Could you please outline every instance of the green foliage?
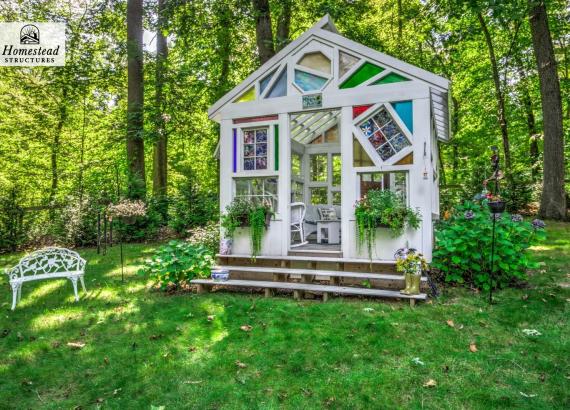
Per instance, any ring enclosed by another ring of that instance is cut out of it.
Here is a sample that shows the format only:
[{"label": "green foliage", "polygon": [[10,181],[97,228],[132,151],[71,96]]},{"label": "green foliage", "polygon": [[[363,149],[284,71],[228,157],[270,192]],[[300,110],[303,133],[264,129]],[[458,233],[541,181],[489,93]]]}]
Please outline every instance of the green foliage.
[{"label": "green foliage", "polygon": [[520,215],[511,215],[503,212],[497,220],[495,235],[496,239],[494,259],[494,272],[491,279],[492,216],[485,202],[481,204],[466,202],[454,209],[448,220],[441,221],[436,228],[436,245],[433,255],[432,267],[441,271],[445,276],[446,281],[472,285],[485,290],[489,290],[491,286],[500,288],[510,285],[516,280],[525,279],[527,269],[536,267],[529,255],[527,248],[545,239],[545,232],[541,229],[536,229],[531,223],[523,221]]},{"label": "green foliage", "polygon": [[268,212],[267,208],[258,206],[251,211],[248,216],[250,229],[250,239],[251,245],[252,257],[256,257],[260,253],[263,236],[266,228],[266,216]]},{"label": "green foliage", "polygon": [[200,245],[196,245],[183,241],[177,241],[173,240],[166,245],[159,248],[151,258],[145,260],[145,265],[139,271],[140,274],[149,275],[162,290],[171,290],[186,284],[195,277],[202,278],[208,277],[214,262],[212,252],[204,246]]},{"label": "green foliage", "polygon": [[211,222],[206,225],[207,226],[201,227],[192,228],[187,231],[188,235],[187,241],[194,245],[202,245],[212,252],[212,254],[216,254],[219,250],[220,236],[220,226],[216,223]]},{"label": "green foliage", "polygon": [[401,196],[389,190],[370,190],[363,198],[356,203],[355,210],[356,224],[358,236],[358,245],[360,249],[366,243],[369,258],[372,258],[372,247],[374,243],[376,235],[376,229],[379,227],[385,227],[389,228],[392,236],[400,236],[406,228],[410,228],[417,229],[422,221],[418,211],[408,208]]},{"label": "green foliage", "polygon": [[4,195],[0,196],[0,253],[6,250],[14,252],[25,240],[25,233],[23,223],[24,215],[24,211],[19,204],[19,192],[14,186]]}]

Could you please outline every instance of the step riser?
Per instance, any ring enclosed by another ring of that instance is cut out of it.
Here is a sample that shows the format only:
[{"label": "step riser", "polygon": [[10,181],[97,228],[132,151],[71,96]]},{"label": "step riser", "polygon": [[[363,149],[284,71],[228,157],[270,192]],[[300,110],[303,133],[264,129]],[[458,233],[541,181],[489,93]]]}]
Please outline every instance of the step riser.
[{"label": "step riser", "polygon": [[397,273],[394,264],[384,264],[380,263],[370,264],[346,262],[323,262],[308,259],[304,261],[289,260],[282,260],[260,259],[252,260],[248,259],[227,257],[218,259],[219,266],[243,266],[268,267],[281,267],[326,270],[331,270],[370,273]]},{"label": "step riser", "polygon": [[342,252],[330,252],[325,253],[321,252],[307,252],[291,251],[287,254],[290,256],[305,257],[311,258],[312,257],[321,257],[338,258],[342,258]]},{"label": "step riser", "polygon": [[[350,286],[369,287],[362,284],[367,281],[370,285],[370,288],[379,289],[399,290],[403,288],[406,282],[402,279],[398,279],[394,280],[390,279],[366,279],[366,280],[355,278],[332,278],[329,276],[323,276],[317,275],[313,278],[315,282],[323,282],[323,284],[333,283]],[[230,279],[258,281],[283,281],[283,274],[276,274],[269,272],[247,272],[233,271],[230,272]],[[302,282],[308,279],[303,279],[303,275],[290,274],[289,281],[297,281]],[[424,282],[421,283],[421,289],[427,289],[427,284]]]}]

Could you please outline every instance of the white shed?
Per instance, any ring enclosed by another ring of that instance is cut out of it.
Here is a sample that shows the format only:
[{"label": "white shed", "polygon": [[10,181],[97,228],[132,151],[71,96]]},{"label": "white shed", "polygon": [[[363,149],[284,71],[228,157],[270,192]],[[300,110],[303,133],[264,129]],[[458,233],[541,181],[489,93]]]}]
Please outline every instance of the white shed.
[{"label": "white shed", "polygon": [[[355,202],[370,189],[397,191],[411,208],[420,212],[421,223],[418,229],[406,229],[402,235],[393,238],[387,228],[378,228],[372,255],[374,261],[394,261],[394,251],[403,246],[417,248],[430,262],[433,244],[433,221],[439,217],[439,164],[437,144],[450,138],[448,104],[449,80],[340,36],[328,14],[220,99],[209,110],[209,117],[220,123],[219,159],[220,163],[220,210],[222,214],[234,198],[263,199],[270,203],[275,214],[263,238],[260,255],[274,258],[304,255],[308,258],[329,255],[351,260],[366,260],[369,255],[365,249],[359,249],[354,210]],[[231,252],[234,256],[251,254],[248,227],[236,231]],[[302,236],[291,223],[305,209]]]}]

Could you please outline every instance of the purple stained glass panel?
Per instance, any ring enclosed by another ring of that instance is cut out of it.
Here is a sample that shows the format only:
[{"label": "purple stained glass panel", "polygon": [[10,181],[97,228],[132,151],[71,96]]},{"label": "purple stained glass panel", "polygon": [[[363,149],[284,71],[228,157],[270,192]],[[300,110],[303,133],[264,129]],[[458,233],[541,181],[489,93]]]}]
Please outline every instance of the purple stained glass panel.
[{"label": "purple stained glass panel", "polygon": [[369,140],[375,149],[376,149],[387,141],[383,134],[382,135],[381,131],[378,131],[371,136],[370,135]]},{"label": "purple stained glass panel", "polygon": [[386,160],[395,155],[395,152],[388,142],[379,148],[377,152],[378,152],[382,160]]},{"label": "purple stained glass panel", "polygon": [[257,130],[256,133],[256,140],[258,143],[261,142],[266,142],[267,140],[267,129],[263,129],[261,130]]},{"label": "purple stained glass panel", "polygon": [[249,130],[244,132],[244,143],[247,144],[251,144],[255,142],[255,133],[253,130]]},{"label": "purple stained glass panel", "polygon": [[258,143],[256,146],[256,156],[259,157],[263,157],[267,156],[267,144],[263,143]]},{"label": "purple stained glass panel", "polygon": [[249,159],[244,159],[244,170],[254,170],[255,168],[255,159],[253,158],[247,158]]},{"label": "purple stained glass panel", "polygon": [[259,170],[260,169],[266,169],[267,167],[267,159],[264,157],[260,157],[256,158],[256,164],[255,168]]}]

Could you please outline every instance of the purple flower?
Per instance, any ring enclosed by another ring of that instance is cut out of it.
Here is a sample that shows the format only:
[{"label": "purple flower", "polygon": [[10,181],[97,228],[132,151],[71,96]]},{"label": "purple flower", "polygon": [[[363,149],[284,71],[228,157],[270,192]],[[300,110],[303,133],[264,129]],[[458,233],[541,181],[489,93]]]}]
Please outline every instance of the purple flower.
[{"label": "purple flower", "polygon": [[546,226],[545,222],[539,219],[534,219],[532,222],[532,226],[536,229],[544,229]]},{"label": "purple flower", "polygon": [[475,215],[473,211],[471,210],[467,210],[464,214],[465,219],[470,220],[472,220],[473,219]]},{"label": "purple flower", "polygon": [[511,217],[511,221],[514,222],[519,222],[523,221],[523,217],[519,214],[513,214]]},{"label": "purple flower", "polygon": [[417,250],[414,248],[401,248],[397,250],[394,255],[395,259],[404,259],[410,254],[415,254]]}]

